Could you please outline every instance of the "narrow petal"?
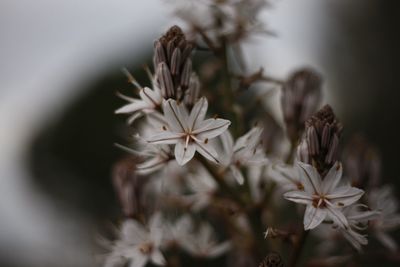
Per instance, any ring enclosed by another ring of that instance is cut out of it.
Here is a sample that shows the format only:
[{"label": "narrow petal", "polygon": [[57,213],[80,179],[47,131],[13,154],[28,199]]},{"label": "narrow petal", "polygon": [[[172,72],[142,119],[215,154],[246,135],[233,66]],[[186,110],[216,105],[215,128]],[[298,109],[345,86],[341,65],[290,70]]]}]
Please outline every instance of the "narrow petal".
[{"label": "narrow petal", "polygon": [[329,192],[333,190],[338,184],[339,183],[342,176],[342,164],[338,162],[336,162],[331,168],[325,177],[322,183],[322,190],[324,194],[329,194]]},{"label": "narrow petal", "polygon": [[397,243],[396,242],[392,237],[387,234],[383,232],[379,231],[380,232],[376,232],[375,236],[384,246],[393,252],[397,251],[398,247]]},{"label": "narrow petal", "polygon": [[146,140],[148,143],[157,144],[174,144],[178,142],[182,139],[181,134],[177,133],[169,132],[170,131],[166,131],[155,134]]},{"label": "narrow petal", "polygon": [[332,206],[328,202],[326,208],[328,212],[328,216],[332,219],[335,224],[342,228],[348,229],[348,223],[347,219],[344,215],[341,210]]},{"label": "narrow petal", "polygon": [[216,163],[219,163],[218,156],[217,152],[215,150],[209,142],[208,143],[199,141],[200,142],[196,141],[196,149],[201,155],[207,159]]},{"label": "narrow petal", "polygon": [[148,237],[148,233],[141,224],[136,221],[132,219],[128,219],[130,220],[126,220],[122,226],[121,233],[122,237],[120,238],[127,241],[134,245],[147,241]]},{"label": "narrow petal", "polygon": [[208,107],[208,103],[206,98],[204,97],[203,97],[197,101],[190,114],[188,121],[188,125],[190,128],[191,129],[196,129],[198,124],[203,121],[207,111]]},{"label": "narrow petal", "polygon": [[300,162],[298,162],[298,167],[299,165],[301,172],[300,172],[304,183],[305,189],[309,191],[311,189],[312,189],[312,193],[320,193],[321,191],[321,179],[319,174],[315,168],[311,165]]},{"label": "narrow petal", "polygon": [[175,149],[175,157],[179,165],[181,165],[181,166],[185,164],[192,159],[196,151],[196,145],[195,147],[194,143],[190,143],[186,146],[185,142],[184,141],[180,141],[176,144]]},{"label": "narrow petal", "polygon": [[327,214],[327,213],[326,209],[316,208],[314,206],[310,205],[308,205],[305,212],[304,217],[304,229],[306,230],[310,230],[316,227],[326,218]]},{"label": "narrow petal", "polygon": [[237,182],[241,185],[244,183],[244,178],[241,172],[237,166],[233,165],[231,165],[230,168],[231,171],[233,176]]},{"label": "narrow petal", "polygon": [[283,195],[287,200],[302,204],[311,205],[312,203],[312,198],[307,192],[301,191],[289,191],[291,192],[287,192]]},{"label": "narrow petal", "polygon": [[210,249],[208,255],[210,258],[214,258],[219,256],[223,254],[228,251],[231,247],[231,243],[227,241],[217,245]]},{"label": "narrow petal", "polygon": [[159,156],[157,156],[138,164],[137,163],[136,169],[137,167],[137,172],[141,174],[148,174],[156,171],[163,167],[167,162],[167,159],[165,159]]},{"label": "narrow petal", "polygon": [[130,262],[129,267],[144,267],[149,259],[147,255],[144,254],[139,251],[134,251],[137,253],[134,253],[135,255],[131,257],[131,261]]},{"label": "narrow petal", "polygon": [[223,148],[227,157],[231,157],[233,153],[233,138],[230,132],[228,131],[226,131],[220,136]]},{"label": "narrow petal", "polygon": [[347,239],[356,250],[360,252],[362,249],[361,245],[367,245],[368,243],[368,242],[367,238],[363,235],[349,228],[348,230],[341,230],[341,232],[346,239]]},{"label": "narrow petal", "polygon": [[125,105],[115,111],[115,114],[119,114],[132,113],[137,111],[148,107],[148,105],[146,102],[139,100],[135,100],[135,101]]},{"label": "narrow petal", "polygon": [[145,87],[139,93],[141,98],[147,103],[149,107],[155,107],[161,103],[161,99],[159,97],[156,92],[147,87]]},{"label": "narrow petal", "polygon": [[196,129],[192,132],[198,136],[196,137],[203,140],[208,138],[209,139],[213,138],[221,134],[228,128],[231,123],[229,120],[221,119],[207,119],[199,124],[199,128]]},{"label": "narrow petal", "polygon": [[328,195],[326,195],[326,198],[334,205],[338,207],[343,207],[348,206],[354,203],[359,200],[364,193],[364,191],[355,187],[345,186],[343,186],[336,189]]},{"label": "narrow petal", "polygon": [[157,249],[152,252],[151,259],[152,262],[157,265],[162,265],[162,266],[166,264],[166,261],[164,257],[160,251],[160,250]]},{"label": "narrow petal", "polygon": [[186,126],[187,117],[183,114],[181,109],[177,104],[175,100],[169,99],[163,103],[163,111],[167,121],[172,130],[176,131],[177,132],[185,132],[187,127]]}]

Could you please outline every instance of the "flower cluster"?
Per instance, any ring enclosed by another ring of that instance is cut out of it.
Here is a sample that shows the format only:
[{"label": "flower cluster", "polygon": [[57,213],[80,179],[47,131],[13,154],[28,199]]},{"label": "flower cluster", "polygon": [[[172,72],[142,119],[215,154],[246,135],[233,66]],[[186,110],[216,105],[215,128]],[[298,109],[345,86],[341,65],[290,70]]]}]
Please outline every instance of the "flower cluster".
[{"label": "flower cluster", "polygon": [[[114,113],[128,115],[128,125],[134,132],[131,145],[116,145],[130,155],[116,163],[113,172],[113,182],[116,194],[121,205],[123,219],[114,241],[105,241],[108,252],[105,262],[106,267],[123,266],[142,267],[148,265],[191,266],[192,260],[235,267],[284,266],[297,266],[303,247],[311,245],[306,239],[310,232],[320,242],[309,259],[304,260],[311,266],[336,266],[340,264],[354,264],[361,256],[354,257],[364,249],[370,249],[369,238],[375,238],[389,250],[382,250],[387,259],[397,250],[396,240],[388,233],[400,226],[400,215],[392,186],[381,186],[379,154],[365,142],[349,142],[341,157],[342,125],[329,104],[319,109],[322,99],[322,75],[309,68],[300,68],[283,81],[264,75],[262,69],[253,75],[233,74],[230,55],[244,37],[253,34],[256,18],[265,1],[251,0],[225,1],[209,0],[206,8],[210,20],[202,24],[197,19],[201,9],[178,9],[180,16],[189,26],[186,33],[176,25],[154,42],[153,73],[147,68],[151,83],[150,87],[142,87],[129,71],[124,71],[136,91],[135,97],[117,94],[128,102]],[[279,122],[268,112],[267,101],[261,101],[257,90],[243,90],[261,81],[276,86],[281,90],[281,109],[283,121]],[[211,69],[207,72],[194,72],[198,68],[192,64],[193,52],[199,49],[204,50],[204,43],[211,54],[204,61],[200,61],[198,70]],[[296,207],[289,202],[302,204]]]}]

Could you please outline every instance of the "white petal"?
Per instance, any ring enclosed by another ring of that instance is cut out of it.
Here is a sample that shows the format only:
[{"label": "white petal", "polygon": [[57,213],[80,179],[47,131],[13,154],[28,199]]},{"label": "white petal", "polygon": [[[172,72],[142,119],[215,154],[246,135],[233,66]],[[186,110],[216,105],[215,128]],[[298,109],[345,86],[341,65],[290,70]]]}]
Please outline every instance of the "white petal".
[{"label": "white petal", "polygon": [[338,162],[336,162],[331,168],[325,177],[322,183],[322,190],[324,194],[329,194],[329,192],[333,190],[338,184],[339,183],[342,176],[342,164]]},{"label": "white petal", "polygon": [[132,113],[145,108],[148,108],[148,104],[146,102],[139,100],[137,100],[133,102],[123,106],[115,111],[116,114]]},{"label": "white petal", "polygon": [[258,145],[263,129],[259,127],[255,127],[245,134],[239,138],[237,140],[234,147],[234,151],[240,150],[243,147],[251,147],[251,149]]},{"label": "white petal", "polygon": [[209,250],[208,256],[211,258],[214,258],[219,256],[223,254],[228,251],[231,247],[231,243],[227,241],[228,242],[224,242],[218,245],[213,247],[213,248]]},{"label": "white petal", "polygon": [[368,243],[368,242],[367,238],[363,235],[349,228],[348,230],[341,230],[341,232],[343,235],[351,244],[356,250],[360,251],[362,250],[361,245],[367,245]]},{"label": "white petal", "polygon": [[144,254],[139,251],[132,257],[131,256],[131,261],[129,265],[129,267],[144,267],[146,264],[148,260],[148,256]]},{"label": "white petal", "polygon": [[210,142],[207,143],[199,141],[199,142],[196,141],[195,143],[197,152],[198,152],[204,157],[207,159],[216,163],[219,163],[218,156],[217,152],[215,150],[210,143]]},{"label": "white petal", "polygon": [[289,191],[291,192],[287,192],[282,196],[288,200],[298,203],[305,204],[307,205],[312,204],[312,198],[307,192],[301,191]]},{"label": "white petal", "polygon": [[338,207],[343,207],[348,206],[354,203],[359,200],[364,193],[364,191],[355,187],[345,186],[341,186],[331,192],[331,194],[325,196],[327,197],[332,204]]},{"label": "white petal", "polygon": [[397,251],[398,245],[397,245],[395,240],[387,234],[379,231],[380,232],[376,232],[376,238],[387,248],[393,252]]},{"label": "white petal", "polygon": [[151,259],[152,262],[157,265],[165,265],[166,263],[166,261],[164,257],[160,251],[160,250],[157,249],[152,252]]},{"label": "white petal", "polygon": [[317,208],[311,205],[307,205],[307,207],[304,216],[304,222],[303,220],[305,230],[310,230],[316,227],[320,224],[321,224],[324,219],[325,219],[327,215],[327,211],[325,209]]},{"label": "white petal", "polygon": [[232,166],[231,164],[230,169],[232,173],[232,174],[237,182],[241,185],[244,183],[244,178],[241,172],[237,166],[233,165]]},{"label": "white petal", "polygon": [[146,140],[148,143],[157,144],[174,144],[178,142],[182,139],[181,134],[177,133],[169,132],[170,131],[166,131],[155,134]]},{"label": "white petal", "polygon": [[204,140],[208,138],[209,139],[213,138],[221,134],[228,128],[231,123],[229,120],[219,119],[208,119],[204,121],[203,121],[199,124],[199,128],[196,129],[192,132],[197,135],[197,138]]},{"label": "white petal", "polygon": [[167,159],[163,158],[159,156],[155,156],[157,157],[150,158],[150,159],[139,164],[137,164],[136,169],[137,167],[137,172],[141,174],[148,174],[158,170],[164,166],[167,162]]},{"label": "white petal", "polygon": [[331,206],[331,204],[327,203],[326,209],[327,209],[329,217],[332,219],[335,224],[342,228],[348,229],[348,223],[347,219],[344,215],[340,209],[336,208]]},{"label": "white petal", "polygon": [[298,162],[298,166],[300,167],[301,172],[301,176],[304,183],[305,190],[314,193],[320,193],[321,191],[321,179],[319,174],[315,168],[311,165],[300,162]]},{"label": "white petal", "polygon": [[227,157],[232,157],[233,151],[233,138],[230,132],[228,131],[226,131],[220,136],[223,148],[225,153]]},{"label": "white petal", "polygon": [[190,129],[196,129],[198,124],[203,121],[207,111],[208,107],[208,103],[206,98],[205,97],[201,97],[203,98],[199,99],[193,108],[190,114],[188,121],[188,125]]},{"label": "white petal", "polygon": [[196,151],[196,147],[194,143],[190,143],[186,146],[185,142],[182,140],[177,143],[175,147],[175,157],[179,165],[181,165],[181,166],[185,164],[192,159]]},{"label": "white petal", "polygon": [[132,244],[136,244],[140,243],[145,242],[148,240],[148,233],[141,224],[136,221],[132,219],[131,219],[124,221],[121,231],[121,235],[122,235],[121,239],[125,240],[131,243]]},{"label": "white petal", "polygon": [[187,127],[187,112],[186,114],[182,111],[182,107],[179,107],[175,100],[169,99],[163,103],[163,109],[164,115],[171,129],[177,132],[185,132]]},{"label": "white petal", "polygon": [[149,107],[155,107],[161,103],[161,100],[157,93],[147,87],[145,87],[139,93],[141,98],[147,103]]}]

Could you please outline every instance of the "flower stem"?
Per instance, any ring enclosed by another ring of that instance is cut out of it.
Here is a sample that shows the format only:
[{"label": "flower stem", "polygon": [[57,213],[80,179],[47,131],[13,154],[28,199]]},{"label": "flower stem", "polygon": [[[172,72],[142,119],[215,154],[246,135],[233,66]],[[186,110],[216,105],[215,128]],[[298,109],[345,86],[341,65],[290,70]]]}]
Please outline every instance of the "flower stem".
[{"label": "flower stem", "polygon": [[295,267],[299,259],[306,241],[309,231],[304,230],[304,228],[302,228],[300,235],[297,241],[294,245],[294,246],[291,257],[289,262],[288,267]]}]

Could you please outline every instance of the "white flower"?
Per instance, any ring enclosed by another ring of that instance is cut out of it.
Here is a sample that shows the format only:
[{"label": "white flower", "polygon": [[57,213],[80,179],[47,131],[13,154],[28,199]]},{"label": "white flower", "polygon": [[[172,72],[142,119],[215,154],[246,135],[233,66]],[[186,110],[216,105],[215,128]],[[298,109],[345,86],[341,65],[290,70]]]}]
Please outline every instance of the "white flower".
[{"label": "white flower", "polygon": [[123,106],[115,111],[116,114],[132,114],[128,120],[128,123],[131,124],[132,123],[143,114],[147,114],[152,112],[162,105],[163,98],[160,90],[158,87],[154,87],[154,90],[147,87],[143,87],[145,88],[141,88],[139,93],[140,99],[136,99],[119,94],[121,98],[129,102],[129,103]]},{"label": "white flower", "polygon": [[104,266],[107,267],[121,266],[117,264],[129,261],[130,267],[142,267],[146,265],[146,263],[150,261],[157,265],[165,265],[165,259],[160,250],[162,239],[162,223],[160,214],[154,214],[150,220],[148,229],[133,219],[126,220],[123,224],[120,235],[120,239],[115,242],[113,246],[113,251],[108,256]]},{"label": "white flower", "polygon": [[348,185],[338,186],[342,175],[342,167],[340,163],[335,163],[324,178],[323,181],[314,166],[298,162],[298,166],[300,169],[301,178],[304,186],[304,190],[297,190],[288,192],[284,194],[285,198],[291,201],[307,205],[304,217],[304,226],[305,230],[309,230],[315,228],[324,220],[328,217],[341,228],[348,228],[349,226],[348,222],[341,209],[352,204],[361,198],[364,192],[363,190]]},{"label": "white flower", "polygon": [[397,200],[393,194],[392,188],[389,186],[384,186],[381,188],[372,190],[368,195],[368,202],[371,208],[380,211],[380,215],[372,222],[372,227],[375,237],[385,246],[389,249],[393,251],[397,250],[398,246],[395,241],[390,235],[385,232],[393,230],[400,226],[400,215],[398,212],[398,204]]},{"label": "white flower", "polygon": [[223,163],[230,171],[236,180],[239,184],[243,184],[244,178],[240,170],[241,167],[260,166],[265,165],[268,161],[264,154],[263,150],[260,146],[261,136],[263,129],[259,127],[255,127],[248,132],[244,135],[237,139],[237,141],[233,144],[233,138],[231,134],[227,131],[221,135],[221,139],[223,147],[225,154],[224,153]]},{"label": "white flower", "polygon": [[359,251],[361,251],[361,245],[368,245],[368,240],[365,235],[358,232],[359,231],[366,230],[368,226],[368,222],[378,217],[380,213],[377,211],[370,211],[367,206],[360,204],[354,204],[343,209],[343,213],[347,219],[349,224],[349,228],[345,229],[339,227],[339,230],[342,234],[353,246],[355,248]]},{"label": "white flower", "polygon": [[207,171],[203,168],[199,166],[196,172],[191,174],[187,175],[186,179],[187,185],[192,193],[187,197],[190,201],[192,205],[191,209],[195,211],[199,211],[208,205],[212,199],[212,196],[218,187],[217,183],[213,179]]},{"label": "white flower", "polygon": [[230,121],[222,119],[204,119],[207,111],[208,105],[207,99],[203,97],[194,106],[189,115],[185,107],[182,103],[178,103],[174,100],[170,99],[164,102],[163,105],[164,117],[168,124],[163,127],[163,131],[156,134],[147,139],[148,142],[154,144],[175,144],[175,149],[174,154],[179,165],[183,165],[193,158],[196,151],[209,160],[213,161],[218,163],[217,154],[215,150],[210,143],[209,140],[218,136],[224,132],[230,126]]},{"label": "white flower", "polygon": [[269,168],[267,173],[269,177],[281,187],[282,191],[287,192],[287,191],[300,190],[304,190],[304,186],[300,178],[301,174],[301,170],[297,167],[292,165],[288,165],[281,163],[282,164],[278,163],[279,164],[271,164],[271,167]]},{"label": "white flower", "polygon": [[207,223],[202,223],[199,228],[195,228],[192,219],[188,216],[182,216],[172,227],[171,232],[175,241],[185,250],[191,254],[197,257],[210,258],[214,258],[219,256],[226,252],[230,249],[231,245],[230,241],[226,241],[222,243],[218,243],[216,239],[215,234],[211,226]]}]

